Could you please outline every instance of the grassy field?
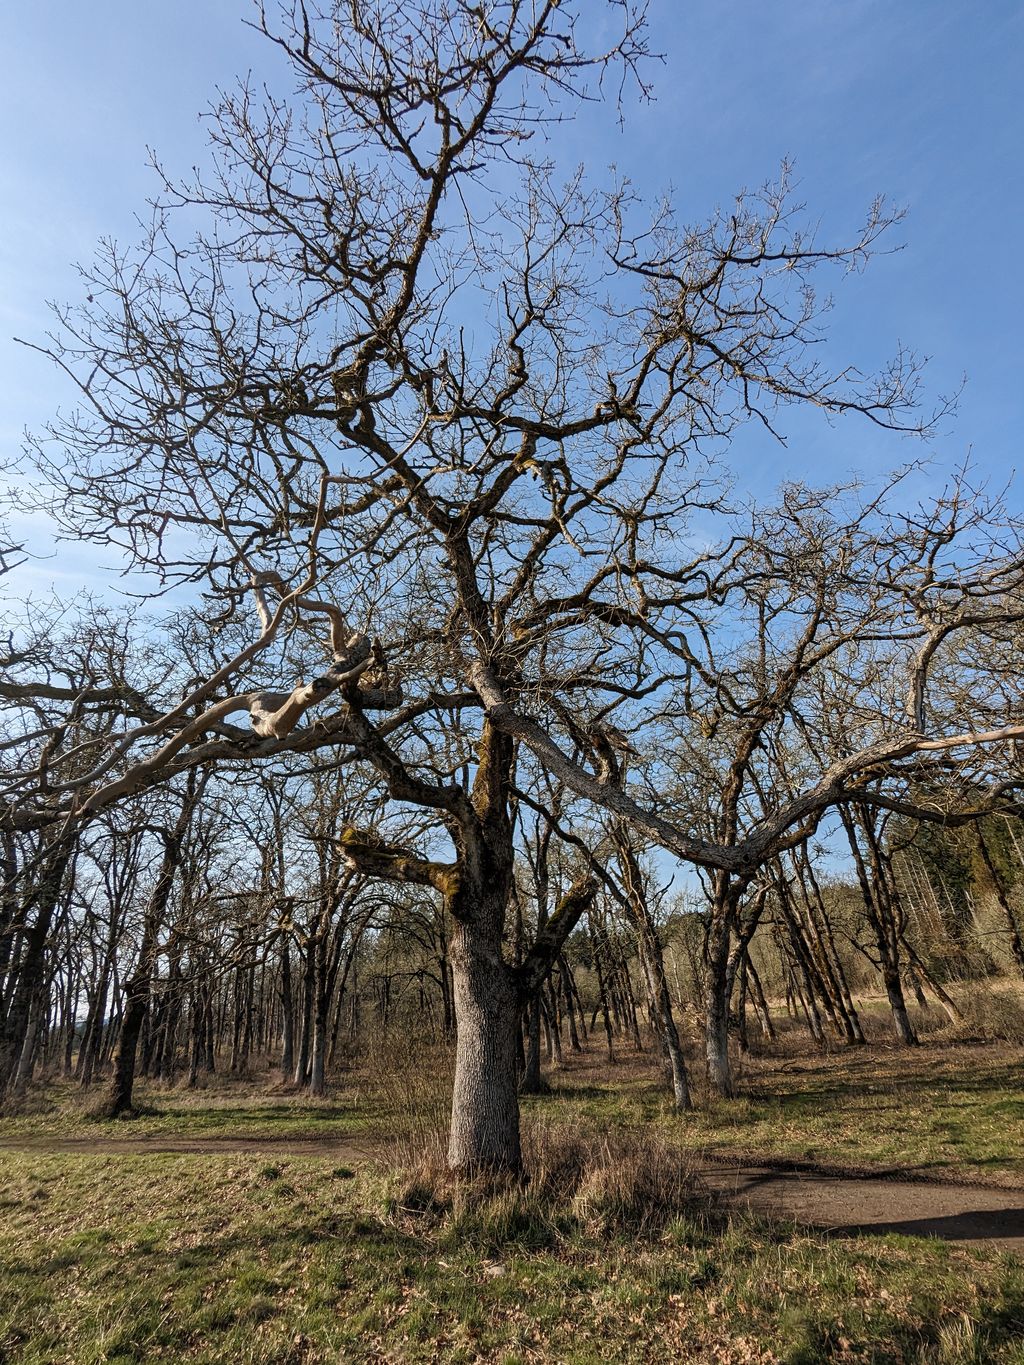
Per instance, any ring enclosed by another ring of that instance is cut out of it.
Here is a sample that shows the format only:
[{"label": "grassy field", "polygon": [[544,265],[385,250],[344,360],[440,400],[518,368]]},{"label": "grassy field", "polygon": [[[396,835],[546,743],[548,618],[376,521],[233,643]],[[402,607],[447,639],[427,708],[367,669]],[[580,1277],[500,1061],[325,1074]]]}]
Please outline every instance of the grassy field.
[{"label": "grassy field", "polygon": [[0,1117],[0,1140],[22,1138],[27,1140],[104,1138],[229,1140],[242,1138],[251,1142],[297,1142],[349,1138],[368,1133],[373,1123],[374,1101],[356,1089],[344,1089],[321,1101],[291,1094],[260,1079],[249,1078],[195,1090],[165,1088],[140,1082],[135,1089],[139,1110],[131,1116],[110,1122],[96,1119],[89,1112],[95,1097],[84,1097],[79,1086],[61,1080],[31,1094],[16,1113]]},{"label": "grassy field", "polygon": [[588,1115],[595,1120],[655,1123],[692,1149],[714,1154],[807,1161],[829,1166],[876,1167],[1024,1185],[1024,1075],[1020,1050],[998,1045],[928,1043],[912,1051],[878,1043],[819,1056],[796,1052],[746,1060],[740,1098],[726,1103],[701,1094],[697,1111],[683,1119],[672,1114],[649,1062],[626,1056],[615,1067],[589,1059],[572,1062],[555,1076],[552,1095],[539,1101],[540,1107]]},{"label": "grassy field", "polygon": [[[624,1051],[612,1067],[592,1053],[552,1073],[552,1091],[523,1105],[532,1182],[524,1189],[452,1191],[428,1159],[446,1120],[445,1059],[409,1056],[403,1070],[381,1061],[341,1078],[326,1101],[307,1101],[275,1088],[268,1074],[191,1091],[141,1088],[145,1111],[131,1121],[93,1121],[78,1090],[59,1084],[35,1093],[21,1113],[0,1119],[0,1365],[114,1361],[305,1362],[364,1361],[566,1361],[818,1362],[1024,1362],[1024,1263],[987,1247],[899,1237],[828,1236],[721,1210],[702,1194],[692,1167],[701,1153],[784,1157],[845,1165],[914,1168],[1024,1185],[1024,1089],[1019,1048],[937,1038],[908,1053],[878,1039],[865,1049],[810,1054],[784,1037],[774,1055],[744,1059],[741,1099],[682,1118],[669,1112],[653,1055]],[[145,1150],[161,1140],[195,1145],[183,1153]],[[343,1159],[346,1141],[374,1155],[371,1161]],[[113,1152],[108,1142],[127,1138],[133,1147]],[[73,1138],[75,1150],[47,1149]]]},{"label": "grassy field", "polygon": [[[724,1103],[702,1092],[695,1058],[692,1063],[698,1095],[697,1111],[683,1118],[672,1113],[654,1055],[623,1048],[612,1066],[595,1049],[550,1073],[551,1093],[524,1101],[525,1111],[566,1121],[582,1118],[600,1125],[652,1125],[688,1149],[714,1155],[751,1156],[862,1168],[874,1167],[1024,1186],[1024,1070],[1019,1046],[935,1037],[910,1051],[877,1037],[868,1047],[809,1053],[801,1037],[785,1037],[771,1052],[742,1059],[739,1099]],[[103,1123],[88,1117],[89,1099],[73,1083],[57,1082],[33,1094],[21,1112],[0,1118],[0,1139],[120,1137],[293,1143],[351,1139],[371,1144],[405,1134],[413,1148],[431,1139],[446,1123],[449,1065],[446,1057],[408,1057],[400,1068],[390,1058],[344,1077],[321,1102],[293,1095],[265,1075],[188,1090],[138,1085],[142,1112],[128,1121]]]},{"label": "grassy field", "polygon": [[696,1202],[683,1181],[631,1179],[587,1168],[563,1185],[450,1198],[421,1178],[336,1167],[318,1158],[258,1159],[227,1155],[3,1153],[0,1182],[0,1360],[21,1363],[145,1361],[276,1362],[379,1361],[725,1361],[1024,1362],[1024,1266],[1010,1257],[902,1238],[831,1240],[745,1218],[726,1219]]}]

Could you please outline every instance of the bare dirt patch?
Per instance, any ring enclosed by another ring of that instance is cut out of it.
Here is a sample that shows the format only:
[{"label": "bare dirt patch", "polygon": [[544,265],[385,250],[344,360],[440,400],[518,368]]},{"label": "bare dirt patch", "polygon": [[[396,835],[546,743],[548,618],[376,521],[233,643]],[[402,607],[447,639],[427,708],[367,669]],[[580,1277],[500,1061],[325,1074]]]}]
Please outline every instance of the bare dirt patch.
[{"label": "bare dirt patch", "polygon": [[768,1165],[706,1164],[700,1170],[709,1187],[731,1204],[804,1223],[837,1235],[901,1233],[910,1236],[932,1236],[958,1243],[988,1242],[1018,1254],[1024,1254],[1024,1191],[942,1182],[842,1175],[784,1169]]},{"label": "bare dirt patch", "polygon": [[0,1137],[0,1151],[5,1149],[29,1152],[68,1152],[82,1155],[153,1154],[198,1155],[260,1154],[271,1153],[277,1156],[306,1156],[353,1162],[367,1161],[374,1153],[371,1145],[347,1139],[310,1140],[267,1137],[249,1139],[234,1137],[129,1138],[32,1136]]}]

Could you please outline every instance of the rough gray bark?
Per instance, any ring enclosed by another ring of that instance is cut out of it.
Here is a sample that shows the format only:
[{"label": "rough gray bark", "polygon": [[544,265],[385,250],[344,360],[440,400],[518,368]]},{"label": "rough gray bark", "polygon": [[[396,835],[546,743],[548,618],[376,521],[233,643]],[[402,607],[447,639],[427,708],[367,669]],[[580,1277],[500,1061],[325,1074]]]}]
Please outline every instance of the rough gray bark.
[{"label": "rough gray bark", "polygon": [[469,1175],[479,1170],[517,1172],[521,1167],[517,1073],[517,1033],[519,1025],[519,1005],[515,981],[501,954],[500,922],[493,906],[481,906],[473,925],[457,923],[451,946],[457,1043],[448,1160],[452,1170]]},{"label": "rough gray bark", "polygon": [[729,976],[728,967],[731,929],[729,917],[721,906],[716,905],[712,912],[707,943],[707,981],[705,1007],[705,1052],[708,1080],[712,1089],[722,1098],[733,1098],[734,1090],[728,1051]]}]

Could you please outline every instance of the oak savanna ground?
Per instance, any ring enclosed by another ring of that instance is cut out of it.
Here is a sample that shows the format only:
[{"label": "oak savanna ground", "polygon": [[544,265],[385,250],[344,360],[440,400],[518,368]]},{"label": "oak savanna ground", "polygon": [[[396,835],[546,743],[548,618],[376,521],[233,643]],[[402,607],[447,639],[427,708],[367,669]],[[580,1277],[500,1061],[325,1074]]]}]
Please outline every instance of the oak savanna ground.
[{"label": "oak savanna ground", "polygon": [[892,1172],[1005,1187],[1008,1203],[1024,1188],[1024,1087],[1018,1047],[937,1028],[916,1051],[893,1047],[866,1001],[871,1037],[867,1048],[810,1052],[795,1031],[743,1061],[739,1100],[702,1102],[690,1117],[672,1114],[654,1054],[621,1052],[614,1067],[589,1054],[552,1072],[550,1093],[524,1101],[529,1185],[459,1187],[445,1179],[439,1157],[446,1115],[446,1058],[438,1052],[370,1057],[343,1074],[320,1102],[290,1094],[258,1073],[192,1090],[142,1086],[140,1115],[114,1123],[95,1121],[75,1088],[54,1083],[0,1123],[0,1358],[5,1362],[194,1361],[741,1361],[1024,1362],[1024,1261],[985,1242],[829,1232],[735,1207],[709,1192],[702,1173],[708,1160],[752,1158]]}]

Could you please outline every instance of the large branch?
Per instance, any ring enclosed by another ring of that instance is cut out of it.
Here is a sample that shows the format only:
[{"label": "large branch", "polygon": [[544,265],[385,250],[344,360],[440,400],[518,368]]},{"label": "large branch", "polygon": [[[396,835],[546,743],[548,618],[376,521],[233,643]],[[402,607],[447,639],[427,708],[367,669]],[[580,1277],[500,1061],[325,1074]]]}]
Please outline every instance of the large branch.
[{"label": "large branch", "polygon": [[480,697],[487,715],[494,726],[524,743],[555,777],[576,793],[600,807],[629,820],[663,847],[686,861],[713,868],[725,866],[726,870],[742,871],[737,849],[717,849],[684,836],[673,824],[641,806],[619,787],[603,783],[563,752],[539,724],[517,711],[506,702],[492,670],[486,665],[478,663],[471,668],[471,680]]},{"label": "large branch", "polygon": [[[233,762],[249,763],[287,755],[310,753],[326,747],[351,746],[341,761],[360,758],[359,739],[349,711],[340,712],[314,724],[296,729],[282,739],[264,737],[225,723],[224,716],[235,710],[247,709],[257,694],[248,694],[225,701],[219,717],[211,721],[209,711],[199,718],[208,724],[198,726],[180,743],[173,743],[173,753],[164,745],[160,764],[144,760],[132,766],[127,773],[92,794],[88,804],[91,815],[128,796],[140,794],[199,766]],[[24,796],[0,808],[0,827],[27,832],[46,829],[83,814],[84,806],[74,804],[29,806]],[[398,732],[409,722],[438,706],[450,709],[480,706],[477,694],[469,691],[444,695],[432,694],[409,704],[375,731],[382,736]],[[362,703],[390,700],[372,691],[361,695]],[[191,742],[211,730],[217,735],[197,743]]]},{"label": "large branch", "polygon": [[640,805],[620,787],[601,782],[564,752],[537,722],[521,714],[506,701],[492,668],[479,662],[471,667],[471,680],[493,725],[523,742],[559,781],[585,799],[630,821],[668,851],[687,863],[737,874],[752,873],[793,841],[806,835],[827,809],[844,798],[846,781],[853,777],[887,769],[894,763],[920,753],[944,751],[1024,738],[1024,722],[991,730],[932,739],[911,731],[865,748],[832,764],[813,787],[788,802],[753,833],[731,845],[719,845],[694,839],[670,821]]},{"label": "large branch", "polygon": [[341,855],[348,867],[364,875],[401,883],[428,886],[439,891],[450,901],[458,887],[458,866],[424,859],[406,849],[389,845],[374,833],[358,830],[350,826],[342,830],[339,841]]},{"label": "large branch", "polygon": [[30,706],[44,700],[60,701],[95,706],[99,708],[131,708],[135,713],[149,721],[157,719],[161,713],[140,693],[129,686],[62,686],[39,681],[23,682],[0,680],[0,700],[6,700]]}]

